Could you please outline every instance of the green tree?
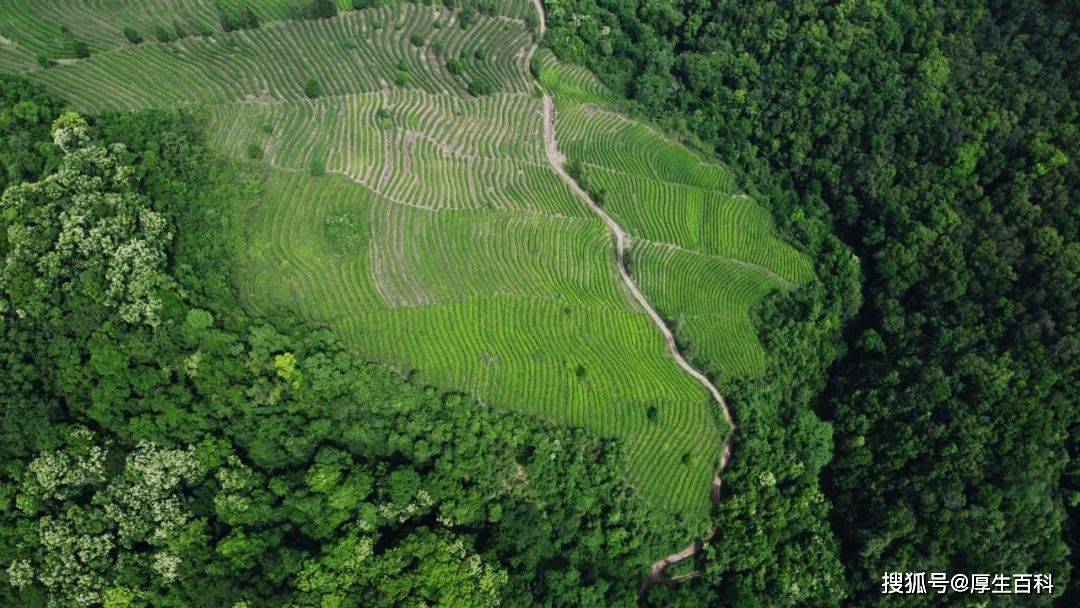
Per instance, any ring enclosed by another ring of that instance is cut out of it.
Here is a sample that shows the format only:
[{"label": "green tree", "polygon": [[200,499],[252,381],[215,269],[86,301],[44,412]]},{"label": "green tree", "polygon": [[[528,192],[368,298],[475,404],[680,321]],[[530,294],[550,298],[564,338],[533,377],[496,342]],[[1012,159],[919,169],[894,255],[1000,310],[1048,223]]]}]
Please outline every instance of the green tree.
[{"label": "green tree", "polygon": [[143,40],[138,31],[128,25],[123,28],[123,33],[125,37],[130,43],[135,44],[140,44]]},{"label": "green tree", "polygon": [[460,75],[464,72],[467,65],[464,59],[460,57],[456,57],[449,59],[446,65],[448,71],[454,75]]},{"label": "green tree", "polygon": [[72,52],[76,58],[84,59],[90,57],[91,51],[87,42],[80,40],[73,40],[71,44]]},{"label": "green tree", "polygon": [[485,76],[478,76],[470,81],[467,87],[467,91],[474,96],[484,96],[493,94],[498,91],[498,85],[492,80]]},{"label": "green tree", "polygon": [[[35,180],[56,165],[61,155],[59,150],[53,144],[50,137],[51,125],[63,109],[63,102],[50,94],[35,88],[24,80],[0,75],[0,170],[0,195],[10,183]],[[0,243],[4,238],[0,234]]]}]

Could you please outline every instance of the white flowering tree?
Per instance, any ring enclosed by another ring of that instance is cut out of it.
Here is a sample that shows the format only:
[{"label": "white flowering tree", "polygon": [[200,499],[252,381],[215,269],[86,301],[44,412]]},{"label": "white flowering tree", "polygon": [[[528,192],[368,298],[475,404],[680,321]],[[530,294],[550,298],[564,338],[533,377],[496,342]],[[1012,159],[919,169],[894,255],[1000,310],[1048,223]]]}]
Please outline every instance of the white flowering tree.
[{"label": "white flowering tree", "polygon": [[160,321],[160,291],[170,283],[165,270],[166,248],[172,238],[165,218],[151,209],[145,198],[137,194],[132,185],[132,169],[118,161],[119,145],[107,147],[93,141],[92,130],[83,117],[73,112],[64,112],[53,125],[53,139],[64,155],[57,171],[39,181],[19,184],[8,189],[0,200],[0,225],[6,230],[7,252],[0,264],[0,311],[34,319],[55,313],[66,299],[80,298],[115,309],[126,322],[156,326]]},{"label": "white flowering tree", "polygon": [[112,475],[107,474],[107,450],[96,443],[93,433],[80,426],[71,431],[64,449],[40,454],[26,468],[15,501],[25,534],[16,559],[7,567],[8,581],[17,588],[38,584],[48,590],[50,606],[78,607],[114,604],[125,597],[136,598],[146,585],[172,583],[179,575],[184,549],[199,538],[204,524],[191,518],[184,490],[203,477],[193,448],[171,449],[144,442],[125,457],[122,470]]},{"label": "white flowering tree", "polygon": [[443,606],[447,608],[492,608],[502,605],[501,594],[507,582],[507,574],[502,569],[485,562],[474,550],[469,541],[446,532],[423,529],[409,535],[377,557],[373,554],[374,539],[363,531],[349,530],[335,543],[325,546],[321,557],[306,562],[295,583],[300,593],[293,608],[345,608],[362,605],[372,608],[389,608],[399,606]]}]

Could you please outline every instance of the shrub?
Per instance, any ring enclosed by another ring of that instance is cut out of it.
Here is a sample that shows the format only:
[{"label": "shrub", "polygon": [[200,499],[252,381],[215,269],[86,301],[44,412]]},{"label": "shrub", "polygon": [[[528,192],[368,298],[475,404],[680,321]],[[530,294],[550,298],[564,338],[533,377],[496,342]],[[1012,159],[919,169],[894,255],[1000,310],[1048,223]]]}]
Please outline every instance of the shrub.
[{"label": "shrub", "polygon": [[583,167],[581,163],[578,159],[574,158],[569,160],[564,166],[566,173],[577,182],[580,184],[583,179]]},{"label": "shrub", "polygon": [[418,32],[414,32],[409,38],[410,43],[418,47],[423,46],[426,38],[424,34]]},{"label": "shrub", "polygon": [[444,50],[445,46],[443,40],[434,40],[431,46],[432,50],[435,54],[439,56],[443,55]]},{"label": "shrub", "polygon": [[462,29],[468,29],[475,19],[476,15],[475,11],[471,5],[467,5],[462,8],[459,17],[459,24]]},{"label": "shrub", "polygon": [[247,145],[246,150],[246,154],[247,158],[255,160],[263,158],[263,149],[258,143],[252,142]]},{"label": "shrub", "polygon": [[407,71],[411,71],[411,66],[407,59],[402,58],[398,63],[397,66],[398,70],[409,72]]},{"label": "shrub", "polygon": [[85,41],[77,40],[72,43],[72,49],[75,57],[82,59],[88,58],[91,54],[89,46]]},{"label": "shrub", "polygon": [[589,195],[597,205],[602,206],[606,202],[607,196],[607,190],[603,186],[595,185],[588,192]]},{"label": "shrub", "polygon": [[321,86],[316,78],[312,76],[306,82],[303,90],[305,95],[309,98],[318,98],[322,93]]},{"label": "shrub", "polygon": [[130,43],[135,44],[140,44],[143,40],[138,31],[131,27],[123,27],[123,33],[126,38]]},{"label": "shrub", "polygon": [[436,29],[442,29],[444,25],[443,21],[441,20],[437,20],[433,22],[433,28]]},{"label": "shrub", "polygon": [[181,24],[177,22],[174,22],[174,40],[180,40],[185,38],[190,34],[186,27]]},{"label": "shrub", "polygon": [[380,107],[376,112],[375,116],[378,123],[383,126],[388,126],[391,121],[391,114],[389,110],[384,107]]},{"label": "shrub", "polygon": [[351,7],[355,10],[361,10],[367,8],[373,4],[371,0],[351,0]]},{"label": "shrub", "polygon": [[221,25],[226,32],[242,29],[253,29],[258,28],[259,24],[258,19],[252,8],[245,6],[240,9],[235,11],[223,11],[221,14]]},{"label": "shrub", "polygon": [[474,52],[474,56],[476,60],[481,61],[485,61],[489,56],[489,50],[485,47],[478,47]]},{"label": "shrub", "polygon": [[590,184],[588,174],[584,172],[583,167],[579,164],[578,174],[576,180],[582,189],[588,193],[590,189]]},{"label": "shrub", "polygon": [[460,57],[452,58],[447,62],[447,70],[454,75],[461,75],[464,71],[467,65],[464,59]]},{"label": "shrub", "polygon": [[159,24],[155,26],[154,31],[154,35],[156,39],[160,42],[165,43],[169,42],[173,39],[173,35],[163,26]]},{"label": "shrub", "polygon": [[300,9],[300,16],[304,18],[313,19],[331,18],[337,15],[337,6],[335,0],[310,0]]},{"label": "shrub", "polygon": [[49,68],[54,66],[58,63],[56,61],[43,54],[39,54],[36,58],[37,64],[42,68]]},{"label": "shrub", "polygon": [[197,32],[199,36],[206,37],[213,35],[213,31],[212,27],[207,24],[203,22],[198,22],[195,27]]},{"label": "shrub", "polygon": [[404,87],[408,85],[411,80],[411,76],[408,72],[400,71],[395,74],[394,81],[396,85]]},{"label": "shrub", "polygon": [[273,125],[269,122],[265,122],[261,125],[260,129],[263,133],[268,134],[272,134],[274,129]]},{"label": "shrub", "polygon": [[325,171],[325,161],[320,153],[314,154],[309,162],[309,175],[316,177],[324,175]]},{"label": "shrub", "polygon": [[478,96],[489,95],[497,91],[497,86],[493,81],[486,77],[481,76],[472,80],[468,85],[467,90],[471,95]]}]

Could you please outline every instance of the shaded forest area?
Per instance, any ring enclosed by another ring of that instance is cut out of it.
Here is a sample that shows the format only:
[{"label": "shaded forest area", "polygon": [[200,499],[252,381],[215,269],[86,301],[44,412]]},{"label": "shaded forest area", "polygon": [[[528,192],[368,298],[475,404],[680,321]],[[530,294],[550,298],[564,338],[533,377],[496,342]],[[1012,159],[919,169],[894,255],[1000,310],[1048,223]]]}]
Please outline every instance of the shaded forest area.
[{"label": "shaded forest area", "polygon": [[[730,605],[876,604],[882,575],[889,571],[1051,573],[1059,596],[1069,580],[1069,549],[1080,530],[1076,444],[1080,387],[1080,273],[1077,82],[1080,47],[1074,4],[1068,2],[910,1],[862,2],[549,0],[547,42],[560,58],[585,64],[634,100],[640,112],[715,151],[734,166],[771,202],[781,224],[814,254],[828,293],[845,294],[844,273],[828,275],[841,259],[804,228],[810,221],[829,226],[859,259],[862,305],[845,330],[842,350],[812,408],[832,426],[823,467],[805,466],[803,489],[793,483],[779,493],[809,496],[808,486],[823,488],[832,532],[815,531],[779,544],[776,533],[724,539],[725,519],[747,498],[741,486],[732,487],[716,515],[721,532],[703,564],[708,592]],[[814,592],[828,577],[806,577],[790,563],[793,550],[844,564],[832,589]],[[966,601],[963,594],[890,597],[895,605],[949,605]],[[736,419],[760,416],[761,401],[732,398]],[[774,461],[753,463],[766,486],[785,451],[778,449]],[[779,430],[792,418],[772,416]],[[748,459],[736,446],[733,464]],[[788,397],[774,390],[771,402]]]}]

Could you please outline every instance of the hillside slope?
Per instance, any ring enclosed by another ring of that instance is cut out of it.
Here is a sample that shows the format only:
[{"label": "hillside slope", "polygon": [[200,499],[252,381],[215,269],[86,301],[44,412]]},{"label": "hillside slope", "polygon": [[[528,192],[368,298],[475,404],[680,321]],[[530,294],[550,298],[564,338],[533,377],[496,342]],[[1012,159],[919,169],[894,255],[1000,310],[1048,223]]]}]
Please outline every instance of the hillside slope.
[{"label": "hillside slope", "polygon": [[[248,229],[235,279],[245,305],[270,316],[286,311],[334,330],[360,357],[381,361],[422,382],[475,394],[485,401],[619,438],[627,445],[630,479],[652,501],[673,511],[701,516],[708,508],[708,488],[719,457],[722,422],[704,390],[668,357],[662,337],[618,281],[610,237],[601,222],[571,193],[544,161],[541,103],[527,77],[527,52],[533,41],[523,16],[528,5],[510,2],[498,14],[465,20],[459,9],[405,4],[342,13],[329,19],[292,20],[272,2],[258,4],[259,28],[223,32],[210,2],[176,0],[151,9],[74,2],[64,10],[36,12],[17,2],[0,9],[0,68],[20,73],[69,99],[82,111],[168,106],[202,108],[211,139],[219,149],[261,165],[265,176],[260,204],[246,212]],[[553,90],[558,108],[560,146],[609,192],[605,205],[635,235],[630,271],[693,354],[718,380],[762,373],[764,357],[747,311],[770,290],[791,287],[808,276],[808,266],[797,252],[774,237],[766,211],[737,193],[724,167],[703,161],[662,135],[602,105],[607,95],[585,75],[558,65],[545,55],[542,81]],[[179,26],[192,34],[165,43],[154,40],[152,31]],[[88,42],[90,57],[64,57],[72,40]],[[131,45],[122,32],[124,22],[143,32],[144,42]],[[42,53],[61,64],[43,69],[34,62]],[[496,90],[476,96],[478,82]]]}]

